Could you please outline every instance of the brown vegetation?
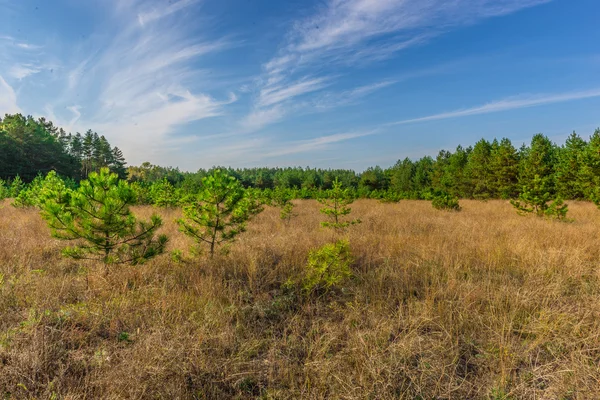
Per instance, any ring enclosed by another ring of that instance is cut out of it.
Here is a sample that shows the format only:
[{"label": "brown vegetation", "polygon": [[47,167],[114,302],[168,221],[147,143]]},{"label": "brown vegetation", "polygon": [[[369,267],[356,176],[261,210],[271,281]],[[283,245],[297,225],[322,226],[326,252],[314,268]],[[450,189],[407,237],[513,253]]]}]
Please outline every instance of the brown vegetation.
[{"label": "brown vegetation", "polygon": [[[314,201],[298,202],[297,215],[288,226],[279,219],[278,209],[266,208],[223,256],[192,255],[188,239],[178,231],[174,221],[180,210],[162,211],[170,250],[183,249],[183,256],[166,254],[140,267],[114,267],[106,278],[100,268],[60,257],[61,242],[50,238],[49,231],[35,210],[16,210],[6,202],[0,207],[0,392],[5,398],[70,399],[222,399],[231,398],[300,399],[600,399],[600,213],[592,204],[571,202],[568,215],[576,221],[567,223],[518,216],[507,202],[462,201],[462,213],[436,211],[429,202],[409,201],[388,205],[362,199],[354,204],[352,216],[364,221],[350,229],[354,278],[341,289],[320,297],[300,298],[281,290],[282,283],[300,273],[310,250],[331,240],[332,233],[318,226],[322,218]],[[150,207],[135,210],[147,217],[152,211]]]}]

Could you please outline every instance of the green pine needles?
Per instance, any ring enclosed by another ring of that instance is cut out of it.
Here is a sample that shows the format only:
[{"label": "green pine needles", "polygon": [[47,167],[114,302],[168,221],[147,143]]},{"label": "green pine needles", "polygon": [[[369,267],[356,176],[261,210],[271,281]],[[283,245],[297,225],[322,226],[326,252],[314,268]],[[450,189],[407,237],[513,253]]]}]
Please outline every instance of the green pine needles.
[{"label": "green pine needles", "polygon": [[324,196],[318,198],[318,201],[325,206],[319,210],[329,218],[329,220],[321,222],[321,226],[324,227],[331,228],[337,231],[342,231],[350,226],[362,222],[358,219],[349,220],[345,218],[351,213],[351,209],[349,205],[354,202],[354,198],[347,188],[342,188],[342,183],[336,178],[331,189],[325,191]]},{"label": "green pine needles", "polygon": [[[12,205],[18,208],[36,207],[42,209],[46,201],[51,200],[55,195],[64,196],[69,194],[64,180],[59,177],[55,171],[50,171],[45,177],[38,175],[25,189],[20,191],[19,195],[15,199]],[[58,198],[59,203],[63,201],[62,197]]]},{"label": "green pine needles", "polygon": [[294,209],[295,205],[292,201],[293,197],[293,193],[290,191],[282,189],[277,189],[273,194],[273,201],[276,206],[280,208],[280,219],[284,221],[288,225],[293,217],[295,216]]},{"label": "green pine needles", "polygon": [[440,210],[453,211],[460,211],[461,209],[459,203],[458,198],[449,194],[445,192],[439,192],[433,196],[432,202],[432,206],[436,209]]},{"label": "green pine needles", "polygon": [[74,245],[63,249],[63,255],[77,259],[102,261],[107,274],[111,264],[140,264],[162,253],[168,240],[164,234],[156,236],[156,232],[163,222],[158,215],[152,215],[149,221],[138,220],[130,210],[129,206],[135,203],[135,193],[126,181],[120,180],[117,174],[110,172],[108,168],[102,168],[99,173],[91,172],[87,180],[82,181],[79,188],[73,191],[59,187],[49,188],[42,206],[42,215],[51,229],[54,237],[65,240],[73,241]]},{"label": "green pine needles", "polygon": [[236,236],[245,231],[247,221],[253,216],[262,211],[262,207],[256,199],[248,194],[239,181],[225,171],[217,169],[213,173],[202,180],[202,189],[193,203],[183,207],[184,218],[178,220],[181,231],[192,238],[198,243],[208,244],[211,258],[214,256],[215,247],[234,240]]},{"label": "green pine needles", "polygon": [[308,262],[305,268],[305,273],[302,282],[302,289],[307,295],[316,291],[328,291],[332,288],[338,286],[352,276],[350,267],[353,261],[351,254],[349,241],[345,240],[340,240],[334,243],[328,243],[321,247],[310,252],[308,258]]},{"label": "green pine needles", "polygon": [[549,186],[548,179],[542,179],[539,175],[535,175],[530,185],[524,187],[518,199],[513,199],[510,202],[520,215],[533,214],[540,217],[547,217],[561,220],[565,220],[568,209],[568,205],[559,197],[553,200],[549,192]]}]

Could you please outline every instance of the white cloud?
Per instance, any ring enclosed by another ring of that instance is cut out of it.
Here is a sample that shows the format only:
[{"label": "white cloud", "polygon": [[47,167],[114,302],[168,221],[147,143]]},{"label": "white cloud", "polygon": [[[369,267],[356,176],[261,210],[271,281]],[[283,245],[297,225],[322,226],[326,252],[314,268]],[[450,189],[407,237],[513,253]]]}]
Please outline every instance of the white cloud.
[{"label": "white cloud", "polygon": [[[230,48],[232,44],[224,38],[210,39],[189,33],[197,28],[197,20],[191,19],[195,14],[186,12],[198,2],[194,0],[179,0],[170,4],[162,1],[134,1],[118,2],[114,19],[105,23],[109,32],[95,35],[78,48],[61,70],[64,91],[48,109],[53,110],[68,109],[72,114],[67,123],[75,129],[84,130],[91,128],[107,136],[110,142],[122,148],[128,160],[133,164],[149,159],[157,163],[169,163],[163,150],[176,147],[189,139],[172,137],[179,126],[202,119],[222,115],[225,106],[237,100],[234,94],[223,94],[220,100],[205,92],[204,88],[208,82],[205,78],[206,74],[201,63],[204,56]],[[81,108],[72,104],[85,104],[85,113],[81,114]]]},{"label": "white cloud", "polygon": [[260,93],[258,105],[262,107],[268,106],[285,101],[304,94],[320,90],[327,85],[327,78],[317,78],[313,79],[304,79],[286,86],[268,86],[262,89]]},{"label": "white cloud", "polygon": [[372,131],[360,132],[338,133],[339,134],[328,135],[306,140],[291,142],[284,145],[266,154],[265,157],[274,157],[320,150],[332,144],[357,138],[372,135],[378,132],[375,130],[370,130]]},{"label": "white cloud", "polygon": [[20,64],[12,66],[7,73],[12,77],[16,79],[21,80],[31,75],[41,72],[41,68],[30,64]]},{"label": "white cloud", "polygon": [[27,43],[22,42],[18,43],[17,43],[14,45],[22,49],[29,50],[37,50],[42,48],[42,46],[35,45]]},{"label": "white cloud", "polygon": [[4,116],[4,114],[22,113],[21,109],[17,106],[17,98],[15,92],[11,86],[0,75],[0,116]]},{"label": "white cloud", "polygon": [[[316,94],[326,86],[334,83],[334,79],[321,71],[327,71],[327,66],[334,64],[347,67],[384,60],[404,49],[425,43],[453,28],[473,24],[487,18],[501,16],[551,1],[547,0],[335,0],[327,0],[313,15],[292,23],[286,39],[275,56],[263,65],[264,75],[259,84],[254,110],[248,118],[253,119],[257,115],[274,114],[273,110],[261,110],[275,103],[284,103],[297,96],[309,94],[319,96],[313,103],[316,108],[327,108],[348,104],[362,96],[387,85],[368,85],[356,89],[354,93],[346,91],[337,93]],[[282,119],[281,115],[271,120],[275,122]]]},{"label": "white cloud", "polygon": [[488,103],[483,105],[470,108],[435,114],[423,117],[393,122],[386,125],[397,125],[438,120],[461,117],[484,114],[531,107],[549,104],[600,97],[600,88],[585,91],[561,93],[559,94],[543,94],[513,97]]},{"label": "white cloud", "polygon": [[273,123],[280,121],[285,116],[286,112],[281,106],[275,106],[270,108],[264,109],[257,109],[253,111],[245,117],[242,121],[241,125],[245,131],[254,131],[259,130],[264,127]]}]

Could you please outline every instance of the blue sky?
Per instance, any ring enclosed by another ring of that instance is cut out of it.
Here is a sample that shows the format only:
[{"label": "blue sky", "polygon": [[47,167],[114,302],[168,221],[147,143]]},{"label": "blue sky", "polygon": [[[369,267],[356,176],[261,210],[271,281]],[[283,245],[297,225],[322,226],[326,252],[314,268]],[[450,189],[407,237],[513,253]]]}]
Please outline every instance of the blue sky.
[{"label": "blue sky", "polygon": [[480,138],[508,137],[518,145],[540,131],[560,143],[573,129],[586,137],[600,124],[600,33],[597,22],[600,4],[597,0],[212,0],[0,0],[0,114],[18,112],[49,118],[69,131],[96,130],[122,149],[131,165],[145,161],[193,170],[214,165],[249,166],[288,166],[292,165],[362,169],[372,165],[388,166],[402,158],[436,154],[439,149],[472,144]]}]

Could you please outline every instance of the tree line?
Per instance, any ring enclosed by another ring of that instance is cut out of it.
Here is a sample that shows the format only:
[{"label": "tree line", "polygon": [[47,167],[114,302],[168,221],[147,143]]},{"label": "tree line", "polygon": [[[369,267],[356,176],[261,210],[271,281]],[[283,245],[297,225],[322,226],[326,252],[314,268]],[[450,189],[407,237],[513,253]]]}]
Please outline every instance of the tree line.
[{"label": "tree line", "polygon": [[405,199],[429,199],[440,193],[459,198],[482,199],[508,199],[518,197],[525,189],[535,185],[553,198],[572,199],[595,199],[600,181],[600,128],[586,140],[573,131],[563,145],[558,145],[542,134],[535,134],[529,144],[516,148],[508,138],[490,141],[482,139],[472,146],[464,147],[459,145],[454,151],[441,150],[435,158],[426,156],[414,161],[406,158],[385,169],[378,166],[369,168],[361,173],[342,169],[320,169],[296,167],[282,168],[248,168],[238,169],[219,167],[207,170],[201,169],[194,173],[180,171],[176,168],[167,168],[145,163],[138,167],[129,167],[128,179],[151,191],[153,187],[171,185],[174,191],[191,192],[199,190],[201,180],[215,169],[226,170],[247,188],[253,188],[268,192],[280,189],[292,190],[298,198],[316,198],[319,191],[331,189],[336,178],[357,197],[394,200]]},{"label": "tree line", "polygon": [[595,199],[600,177],[600,128],[586,140],[574,132],[560,146],[541,133],[534,135],[530,143],[517,148],[508,138],[490,141],[483,139],[468,147],[458,146],[454,151],[442,150],[434,157],[426,156],[416,160],[405,158],[389,168],[371,167],[360,173],[345,169],[322,169],[306,167],[268,168],[227,168],[222,166],[190,172],[181,171],[177,168],[157,166],[148,162],[127,168],[125,159],[120,149],[111,146],[106,138],[90,130],[83,134],[69,134],[43,118],[36,119],[16,114],[0,119],[0,178],[11,183],[18,177],[26,183],[54,169],[62,177],[72,179],[76,182],[105,167],[135,185],[140,203],[153,203],[158,192],[173,192],[173,198],[198,193],[202,188],[202,180],[218,169],[225,171],[245,187],[263,191],[288,190],[297,198],[317,198],[319,191],[330,190],[337,179],[357,197],[391,200],[408,199],[429,199],[436,194],[443,193],[452,197],[477,199],[516,198],[527,188],[535,184],[552,198],[573,199]]}]

